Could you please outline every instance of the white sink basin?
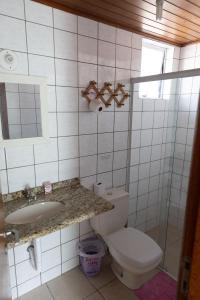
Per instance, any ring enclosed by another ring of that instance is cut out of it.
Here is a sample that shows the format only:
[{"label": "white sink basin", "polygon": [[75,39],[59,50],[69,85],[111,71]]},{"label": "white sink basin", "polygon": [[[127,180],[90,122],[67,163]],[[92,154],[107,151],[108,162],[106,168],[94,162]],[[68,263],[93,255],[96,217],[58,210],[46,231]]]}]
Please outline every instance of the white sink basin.
[{"label": "white sink basin", "polygon": [[36,222],[41,220],[52,216],[64,206],[62,203],[51,201],[53,202],[43,202],[25,207],[17,210],[10,214],[5,218],[5,222],[11,224],[24,224]]}]

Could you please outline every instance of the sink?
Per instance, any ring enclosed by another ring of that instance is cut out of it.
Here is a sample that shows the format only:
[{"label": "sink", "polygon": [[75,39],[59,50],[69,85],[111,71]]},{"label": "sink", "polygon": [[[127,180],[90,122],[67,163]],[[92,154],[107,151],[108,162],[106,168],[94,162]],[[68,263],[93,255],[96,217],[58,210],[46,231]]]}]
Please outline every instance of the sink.
[{"label": "sink", "polygon": [[5,222],[9,224],[26,224],[36,222],[52,216],[57,212],[63,208],[65,206],[61,203],[52,201],[53,202],[43,202],[36,204],[30,205],[23,208],[17,210],[10,214],[5,218]]}]

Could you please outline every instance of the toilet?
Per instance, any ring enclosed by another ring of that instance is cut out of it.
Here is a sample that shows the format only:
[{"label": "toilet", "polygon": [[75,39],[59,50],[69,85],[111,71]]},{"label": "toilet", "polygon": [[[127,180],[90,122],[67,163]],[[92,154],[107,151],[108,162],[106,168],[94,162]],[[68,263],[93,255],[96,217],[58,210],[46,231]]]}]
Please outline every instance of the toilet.
[{"label": "toilet", "polygon": [[140,287],[153,276],[155,269],[160,263],[162,259],[162,251],[155,241],[154,241],[144,233],[134,228],[128,227],[123,227],[127,224],[128,212],[128,193],[121,189],[113,189],[106,192],[102,197],[109,201],[114,205],[114,209],[108,212],[103,213],[94,217],[90,221],[91,225],[95,232],[103,238],[109,249],[109,251],[112,257],[112,262],[111,266],[114,273],[119,280],[130,289],[136,289]]}]

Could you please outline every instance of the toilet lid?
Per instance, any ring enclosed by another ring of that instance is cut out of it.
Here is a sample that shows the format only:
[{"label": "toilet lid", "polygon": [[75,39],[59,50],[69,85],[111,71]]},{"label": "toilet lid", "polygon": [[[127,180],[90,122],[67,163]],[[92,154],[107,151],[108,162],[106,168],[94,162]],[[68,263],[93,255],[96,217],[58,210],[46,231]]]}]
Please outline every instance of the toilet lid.
[{"label": "toilet lid", "polygon": [[148,236],[142,232],[134,228],[125,228],[118,231],[107,236],[106,239],[109,247],[113,247],[126,261],[126,263],[129,263],[133,265],[137,268],[145,268],[157,262],[162,256],[162,251],[160,247]]}]

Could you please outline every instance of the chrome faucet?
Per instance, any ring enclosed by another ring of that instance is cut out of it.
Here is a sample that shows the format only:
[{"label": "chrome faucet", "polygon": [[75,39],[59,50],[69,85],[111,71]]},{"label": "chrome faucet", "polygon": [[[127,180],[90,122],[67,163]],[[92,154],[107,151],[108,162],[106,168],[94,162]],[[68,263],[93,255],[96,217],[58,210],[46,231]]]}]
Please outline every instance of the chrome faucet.
[{"label": "chrome faucet", "polygon": [[26,186],[23,192],[23,194],[28,201],[29,205],[32,201],[36,200],[36,195],[34,191],[28,186]]}]

